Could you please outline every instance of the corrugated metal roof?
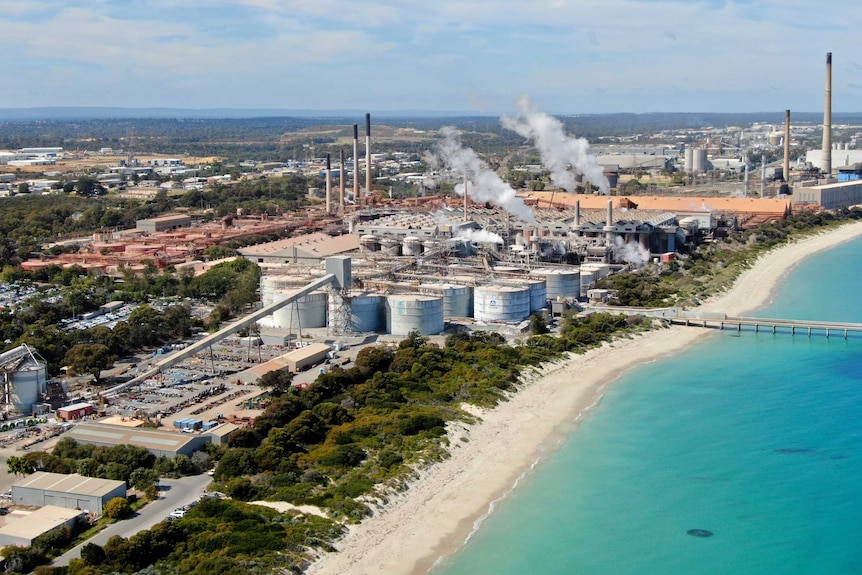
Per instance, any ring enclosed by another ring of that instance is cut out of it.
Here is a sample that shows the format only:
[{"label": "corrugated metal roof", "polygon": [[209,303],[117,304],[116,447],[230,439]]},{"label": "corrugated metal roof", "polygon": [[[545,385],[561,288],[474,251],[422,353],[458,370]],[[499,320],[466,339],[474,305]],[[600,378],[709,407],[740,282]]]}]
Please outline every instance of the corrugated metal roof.
[{"label": "corrugated metal roof", "polygon": [[559,192],[531,192],[525,197],[539,199],[540,205],[547,206],[550,202],[553,195],[553,206],[574,206],[578,200],[582,209],[604,209],[610,199],[615,210],[624,202],[632,201],[639,209],[681,212],[704,211],[726,211],[750,213],[783,213],[790,208],[790,200],[777,198],[740,198],[718,197],[656,196],[605,196],[589,194],[571,194]]},{"label": "corrugated metal roof", "polygon": [[195,439],[195,437],[177,432],[149,429],[135,428],[97,423],[85,423],[76,426],[65,434],[73,439],[117,445],[128,444],[165,451],[177,451]]},{"label": "corrugated metal roof", "polygon": [[85,515],[81,510],[67,508],[51,505],[47,505],[37,510],[29,512],[0,528],[0,535],[32,540],[46,532],[62,525],[76,517]]},{"label": "corrugated metal roof", "polygon": [[311,234],[260,244],[239,249],[238,252],[245,257],[264,257],[264,256],[289,258],[295,255],[299,257],[324,257],[359,249],[359,234],[347,234],[339,236],[330,236],[323,233],[317,232]]},{"label": "corrugated metal roof", "polygon": [[121,481],[106,479],[86,477],[76,474],[63,474],[43,472],[37,472],[13,484],[13,487],[36,489],[61,492],[76,495],[97,496],[102,497],[121,486],[125,487],[125,482]]}]

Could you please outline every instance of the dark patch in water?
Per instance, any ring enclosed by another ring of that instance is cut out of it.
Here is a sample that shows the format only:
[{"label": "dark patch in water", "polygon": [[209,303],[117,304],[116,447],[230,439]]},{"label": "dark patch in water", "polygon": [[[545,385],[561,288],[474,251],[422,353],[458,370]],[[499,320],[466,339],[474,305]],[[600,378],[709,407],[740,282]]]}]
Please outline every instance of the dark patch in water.
[{"label": "dark patch in water", "polygon": [[846,455],[838,455],[830,457],[830,459],[835,460],[839,460],[846,459],[849,457]]},{"label": "dark patch in water", "polygon": [[687,531],[687,534],[694,537],[707,538],[713,536],[713,532],[709,531],[710,530],[695,528],[697,529],[691,529]]},{"label": "dark patch in water", "polygon": [[814,450],[807,448],[780,448],[772,450],[777,453],[793,454],[802,453],[808,453]]}]

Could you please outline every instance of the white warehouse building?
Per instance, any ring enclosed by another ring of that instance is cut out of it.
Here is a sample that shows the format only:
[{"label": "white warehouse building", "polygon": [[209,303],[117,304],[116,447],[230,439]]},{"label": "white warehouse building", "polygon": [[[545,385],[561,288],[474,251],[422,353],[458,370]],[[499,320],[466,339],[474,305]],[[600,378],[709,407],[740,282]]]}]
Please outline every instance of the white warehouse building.
[{"label": "white warehouse building", "polygon": [[36,472],[12,484],[12,502],[17,505],[40,507],[52,505],[101,515],[104,505],[113,498],[126,496],[126,483],[122,481],[87,477],[76,474],[62,474],[43,472]]}]

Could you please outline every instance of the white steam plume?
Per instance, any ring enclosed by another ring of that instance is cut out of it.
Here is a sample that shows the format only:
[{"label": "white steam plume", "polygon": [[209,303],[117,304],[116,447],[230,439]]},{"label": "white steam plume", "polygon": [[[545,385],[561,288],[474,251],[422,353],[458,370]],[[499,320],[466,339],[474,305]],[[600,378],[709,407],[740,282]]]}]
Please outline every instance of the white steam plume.
[{"label": "white steam plume", "polygon": [[635,264],[639,268],[647,264],[650,260],[650,251],[638,242],[625,242],[621,237],[617,236],[614,239],[614,252],[616,259],[629,263]]},{"label": "white steam plume", "polygon": [[608,194],[610,187],[609,183],[595,157],[589,151],[589,144],[586,139],[567,136],[560,121],[553,117],[537,110],[531,103],[527,96],[518,99],[517,104],[521,115],[515,119],[504,115],[501,119],[502,125],[533,141],[540,154],[543,166],[550,171],[553,182],[560,187],[574,194],[577,186],[574,175],[569,166],[582,175],[591,183],[597,186],[602,194]]},{"label": "white steam plume", "polygon": [[457,232],[455,238],[464,239],[474,243],[485,243],[504,244],[503,238],[497,234],[483,229],[479,230],[467,229],[462,229]]},{"label": "white steam plume", "polygon": [[432,213],[440,224],[453,227],[458,229],[456,233],[455,238],[467,240],[473,243],[489,243],[504,244],[505,242],[502,237],[495,233],[484,229],[480,229],[458,228],[460,222],[456,220],[451,219],[447,213],[440,211]]},{"label": "white steam plume", "polygon": [[[459,131],[452,127],[445,127],[440,130],[443,140],[439,143],[436,158],[443,167],[448,169],[458,177],[466,177],[469,182],[466,192],[473,200],[480,203],[489,202],[498,206],[527,223],[535,222],[535,217],[532,211],[508,184],[493,171],[488,168],[475,151],[462,145],[459,138]],[[465,192],[464,183],[455,185],[455,192],[462,196]]]}]

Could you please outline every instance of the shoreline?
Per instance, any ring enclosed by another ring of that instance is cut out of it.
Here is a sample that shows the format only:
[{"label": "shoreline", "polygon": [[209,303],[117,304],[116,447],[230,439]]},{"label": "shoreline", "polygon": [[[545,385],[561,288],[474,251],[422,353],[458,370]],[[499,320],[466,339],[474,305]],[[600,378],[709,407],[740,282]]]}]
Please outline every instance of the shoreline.
[{"label": "shoreline", "polygon": [[[411,575],[427,573],[435,564],[459,550],[525,475],[554,452],[562,440],[571,434],[587,414],[601,402],[604,389],[627,372],[642,365],[683,351],[711,333],[699,327],[673,326],[605,344],[588,352],[545,365],[543,370],[525,369],[518,390],[505,402],[488,411],[471,410],[481,421],[471,426],[456,422],[449,424],[450,457],[419,472],[406,491],[391,497],[388,503],[359,525],[350,526],[348,534],[334,544],[339,552],[322,555],[308,570],[311,575],[388,573]],[[862,222],[856,222],[791,242],[763,255],[724,292],[707,299],[698,309],[737,315],[747,314],[770,303],[790,272],[807,257],[862,236]]]}]

